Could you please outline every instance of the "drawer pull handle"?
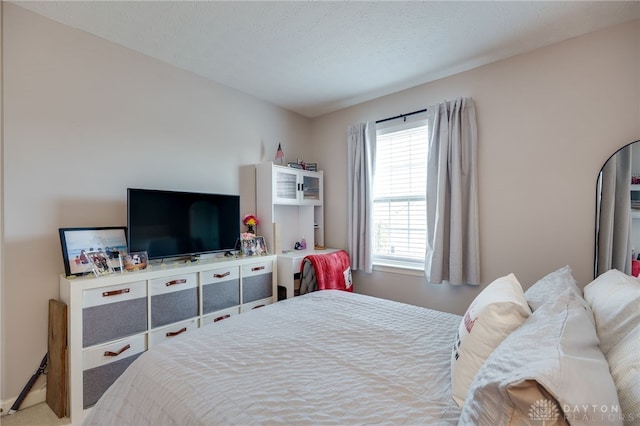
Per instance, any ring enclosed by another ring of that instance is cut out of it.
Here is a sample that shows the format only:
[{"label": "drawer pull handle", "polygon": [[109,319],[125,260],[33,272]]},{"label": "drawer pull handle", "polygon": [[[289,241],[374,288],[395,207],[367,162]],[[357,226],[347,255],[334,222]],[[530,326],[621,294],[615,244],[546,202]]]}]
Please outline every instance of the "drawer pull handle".
[{"label": "drawer pull handle", "polygon": [[261,308],[265,306],[264,304],[260,304],[262,305],[258,305],[252,308],[252,310],[255,309]]},{"label": "drawer pull handle", "polygon": [[128,344],[122,348],[117,352],[106,351],[104,352],[104,356],[113,357],[117,356],[121,354],[125,351],[131,348],[130,344]]},{"label": "drawer pull handle", "polygon": [[251,271],[257,271],[265,269],[265,266],[259,266],[255,267],[252,267]]},{"label": "drawer pull handle", "polygon": [[216,278],[223,278],[230,275],[230,272],[228,271],[222,274],[217,274],[217,273],[213,275],[215,279]]},{"label": "drawer pull handle", "polygon": [[187,331],[187,327],[183,327],[183,328],[177,331],[173,332],[168,332],[166,333],[166,337],[173,337],[178,335],[182,333]]},{"label": "drawer pull handle", "polygon": [[130,291],[129,287],[124,289],[116,290],[103,292],[101,296],[106,297],[118,295],[127,293],[131,292]]},{"label": "drawer pull handle", "polygon": [[187,282],[187,280],[185,279],[177,279],[165,283],[166,286],[170,286],[178,284],[183,284]]},{"label": "drawer pull handle", "polygon": [[220,316],[214,319],[213,321],[214,323],[228,318],[232,315],[228,314],[227,314]]}]

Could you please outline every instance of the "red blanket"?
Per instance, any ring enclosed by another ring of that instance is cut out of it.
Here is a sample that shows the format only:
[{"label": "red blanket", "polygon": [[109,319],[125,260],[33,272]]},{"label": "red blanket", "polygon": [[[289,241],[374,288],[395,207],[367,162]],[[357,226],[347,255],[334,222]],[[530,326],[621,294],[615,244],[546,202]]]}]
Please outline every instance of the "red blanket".
[{"label": "red blanket", "polygon": [[317,282],[317,290],[334,289],[353,292],[353,288],[351,278],[350,262],[349,257],[346,251],[342,250],[327,254],[309,255],[304,258],[301,264],[301,271],[304,264],[304,260],[308,260],[313,264]]}]

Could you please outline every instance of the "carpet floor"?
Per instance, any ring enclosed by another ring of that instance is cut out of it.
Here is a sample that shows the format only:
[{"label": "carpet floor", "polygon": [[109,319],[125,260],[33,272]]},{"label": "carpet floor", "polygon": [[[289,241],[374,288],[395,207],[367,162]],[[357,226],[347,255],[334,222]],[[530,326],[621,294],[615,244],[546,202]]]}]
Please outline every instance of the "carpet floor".
[{"label": "carpet floor", "polygon": [[13,414],[3,415],[0,419],[0,425],[5,426],[48,426],[71,425],[70,421],[68,417],[58,418],[56,414],[51,410],[47,404],[43,402],[24,409],[20,410]]}]

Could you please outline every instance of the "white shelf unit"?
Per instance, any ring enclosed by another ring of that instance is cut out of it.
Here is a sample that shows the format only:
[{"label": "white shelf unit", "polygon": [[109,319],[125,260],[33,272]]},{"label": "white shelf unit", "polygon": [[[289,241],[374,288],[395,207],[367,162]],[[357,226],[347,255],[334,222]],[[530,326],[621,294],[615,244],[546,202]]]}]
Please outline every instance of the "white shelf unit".
[{"label": "white shelf unit", "polygon": [[132,362],[146,350],[171,338],[197,328],[214,324],[229,317],[275,302],[277,298],[277,256],[202,259],[194,263],[175,262],[169,265],[153,265],[145,271],[123,273],[97,278],[90,276],[72,278],[60,276],[60,296],[68,311],[67,332],[69,414],[72,424],[81,424],[91,408],[103,393]]},{"label": "white shelf unit", "polygon": [[[631,247],[637,254],[640,249],[640,209],[631,208],[631,229],[630,233]],[[632,200],[640,200],[640,184],[630,184],[630,196]]]},{"label": "white shelf unit", "polygon": [[308,249],[312,250],[315,245],[324,245],[323,192],[323,171],[314,172],[283,166],[275,165],[271,162],[266,162],[256,165],[256,195],[257,215],[260,221],[258,228],[258,234],[264,236],[270,253],[279,255],[289,250],[293,250],[296,243],[305,238]]}]

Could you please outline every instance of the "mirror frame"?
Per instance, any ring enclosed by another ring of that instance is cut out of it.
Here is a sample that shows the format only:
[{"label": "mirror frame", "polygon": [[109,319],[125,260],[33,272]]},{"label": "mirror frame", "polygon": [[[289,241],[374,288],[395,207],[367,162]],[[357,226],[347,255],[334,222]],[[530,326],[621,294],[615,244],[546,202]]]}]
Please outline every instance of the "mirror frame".
[{"label": "mirror frame", "polygon": [[[610,185],[605,189],[603,189],[603,174],[605,169],[618,154],[625,149],[632,146],[637,143],[640,144],[640,140],[636,140],[625,145],[616,150],[604,163],[597,175],[596,184],[596,205],[594,247],[594,278],[607,270],[598,271],[601,237],[602,202],[603,190],[609,190]],[[636,156],[638,157],[637,168],[634,173],[633,151],[631,152],[629,161],[630,165],[628,170],[622,172],[628,176],[628,182],[624,175],[620,175],[617,166],[615,180],[622,179],[622,183],[627,181],[626,185],[629,185],[626,191],[624,187],[618,188],[624,194],[628,193],[629,207],[621,209],[618,213],[618,217],[626,208],[629,222],[629,226],[626,233],[628,236],[626,250],[629,262],[632,258],[632,251],[634,247],[632,241],[632,226],[631,201],[631,177],[636,176],[640,176],[640,150],[638,148]],[[621,269],[627,273],[631,273],[632,262],[621,268],[619,260],[616,269]],[[616,255],[615,251],[611,255],[612,259]],[[615,204],[609,208],[615,210]],[[637,246],[640,250],[640,239]],[[613,234],[608,238],[614,239]],[[613,221],[609,227],[613,228]],[[618,192],[615,189],[616,185],[614,185],[614,192]],[[615,179],[611,176],[608,180]],[[621,250],[617,250],[618,256]],[[625,244],[618,241],[618,244]],[[615,215],[611,219],[615,219]],[[625,271],[628,267],[629,271]]]}]

